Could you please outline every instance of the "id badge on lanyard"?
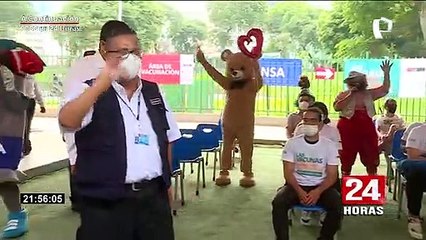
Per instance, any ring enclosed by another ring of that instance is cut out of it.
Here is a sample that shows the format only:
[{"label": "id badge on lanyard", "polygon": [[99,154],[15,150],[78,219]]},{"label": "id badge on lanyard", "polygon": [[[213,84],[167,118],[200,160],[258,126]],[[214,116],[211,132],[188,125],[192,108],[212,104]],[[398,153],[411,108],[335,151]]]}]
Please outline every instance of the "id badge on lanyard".
[{"label": "id badge on lanyard", "polygon": [[116,92],[116,94],[121,101],[125,104],[131,113],[135,118],[137,121],[137,125],[135,131],[134,129],[135,134],[134,139],[134,144],[150,145],[149,144],[149,135],[145,134],[141,126],[140,121],[140,114],[141,94],[143,93],[139,92],[138,99],[137,110],[137,114],[135,114],[131,108],[121,96]]}]

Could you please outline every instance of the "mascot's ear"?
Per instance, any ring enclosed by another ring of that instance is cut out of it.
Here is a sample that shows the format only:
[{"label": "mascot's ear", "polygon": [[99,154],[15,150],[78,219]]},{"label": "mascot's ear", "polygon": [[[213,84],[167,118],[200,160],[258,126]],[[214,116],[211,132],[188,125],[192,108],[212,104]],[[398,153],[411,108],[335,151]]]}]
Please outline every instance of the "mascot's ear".
[{"label": "mascot's ear", "polygon": [[231,50],[227,49],[225,49],[221,54],[221,59],[224,61],[228,61],[226,60],[230,57],[229,56],[233,54]]}]

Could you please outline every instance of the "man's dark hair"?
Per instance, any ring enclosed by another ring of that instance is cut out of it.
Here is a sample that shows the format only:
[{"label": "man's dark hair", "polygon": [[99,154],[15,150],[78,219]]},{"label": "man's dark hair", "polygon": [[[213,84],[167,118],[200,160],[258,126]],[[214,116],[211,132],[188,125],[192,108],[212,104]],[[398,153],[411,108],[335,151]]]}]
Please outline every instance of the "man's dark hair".
[{"label": "man's dark hair", "polygon": [[331,122],[331,121],[328,117],[328,109],[326,105],[322,102],[316,102],[311,106],[314,107],[315,107],[321,110],[324,117],[323,120],[324,124],[327,124]]},{"label": "man's dark hair", "polygon": [[111,38],[122,35],[132,34],[136,35],[136,32],[131,28],[124,22],[116,20],[110,20],[103,25],[101,29],[100,36],[100,40],[105,41]]}]

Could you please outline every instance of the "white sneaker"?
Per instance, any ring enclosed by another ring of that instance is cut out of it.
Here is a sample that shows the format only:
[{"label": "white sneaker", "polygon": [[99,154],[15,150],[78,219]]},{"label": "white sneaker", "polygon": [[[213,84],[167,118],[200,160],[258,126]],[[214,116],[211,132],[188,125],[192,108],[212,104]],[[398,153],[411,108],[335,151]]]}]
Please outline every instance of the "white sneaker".
[{"label": "white sneaker", "polygon": [[300,220],[301,224],[307,226],[311,225],[311,221],[312,217],[311,218],[312,212],[308,211],[302,211]]},{"label": "white sneaker", "polygon": [[323,226],[324,221],[327,214],[327,212],[323,211],[321,211],[320,214],[319,221],[319,225],[322,226]]},{"label": "white sneaker", "polygon": [[408,231],[411,237],[415,238],[416,239],[423,239],[422,222],[422,220],[418,217],[408,217]]}]

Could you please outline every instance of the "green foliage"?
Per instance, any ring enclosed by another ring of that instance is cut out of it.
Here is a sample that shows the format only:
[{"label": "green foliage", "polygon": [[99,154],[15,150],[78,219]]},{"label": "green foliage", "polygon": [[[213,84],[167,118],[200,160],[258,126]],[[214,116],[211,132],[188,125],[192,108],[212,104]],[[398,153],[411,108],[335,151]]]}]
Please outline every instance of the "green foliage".
[{"label": "green foliage", "polygon": [[0,37],[6,37],[4,38],[11,37],[14,30],[18,30],[21,26],[20,25],[23,16],[35,16],[35,11],[33,7],[29,1],[0,1],[0,7],[1,11],[0,18]]},{"label": "green foliage", "polygon": [[[103,2],[94,1],[92,2],[69,2],[58,15],[69,15],[79,17],[80,25],[83,31],[79,32],[55,32],[53,37],[57,40],[70,51],[71,55],[79,55],[87,49],[97,48],[100,30],[103,24],[109,20],[116,19],[118,12],[118,7],[117,2],[101,1]],[[163,20],[164,22],[164,13],[162,5],[154,2],[138,1],[129,1],[123,3],[123,20],[136,30],[139,36],[141,47],[147,52],[151,51],[154,47],[156,42],[160,36]]]},{"label": "green foliage", "polygon": [[[333,7],[333,10],[323,15],[318,23],[319,38],[324,49],[338,58],[357,57],[362,57],[367,53],[372,57],[381,57],[386,55],[391,56],[395,54],[404,57],[424,57],[426,51],[422,28],[422,20],[426,24],[426,14],[422,15],[422,8],[424,8],[424,2],[404,1],[348,1],[346,2],[336,2]],[[372,31],[372,26],[373,20],[385,17],[394,21],[394,26],[391,33],[385,35],[384,39],[378,40],[374,39]]]},{"label": "green foliage", "polygon": [[212,40],[214,40],[215,44],[222,49],[229,46],[234,40],[231,39],[232,35],[232,32],[237,30],[244,31],[254,27],[262,27],[264,23],[265,15],[267,11],[267,6],[266,2],[262,1],[209,1],[207,5],[208,12],[210,21],[215,25],[211,32]]},{"label": "green foliage", "polygon": [[205,23],[198,21],[190,21],[186,20],[179,25],[181,26],[173,27],[171,32],[172,42],[176,50],[180,53],[190,54],[194,52],[195,46],[198,41],[204,40],[207,36],[207,27]]},{"label": "green foliage", "polygon": [[336,45],[343,40],[352,38],[356,36],[356,34],[349,31],[349,24],[345,20],[345,16],[343,15],[342,8],[343,4],[335,3],[334,2],[332,11],[323,11],[319,18],[317,31],[318,33],[318,38],[322,48],[329,54],[334,54],[336,51]]},{"label": "green foliage", "polygon": [[268,12],[266,20],[266,29],[271,36],[271,41],[268,47],[268,50],[275,51],[286,52],[290,50],[294,52],[295,51],[299,54],[310,56],[311,55],[310,50],[315,49],[315,51],[320,51],[321,46],[318,40],[317,27],[317,23],[322,11],[317,9],[305,2],[281,2],[274,5]]},{"label": "green foliage", "polygon": [[74,56],[80,56],[84,50],[97,48],[100,30],[103,24],[107,21],[115,18],[117,14],[117,4],[114,2],[95,2],[69,2],[64,6],[62,11],[57,15],[60,16],[68,15],[80,18],[79,19],[79,27],[83,30],[78,32],[53,32],[53,37]]},{"label": "green foliage", "polygon": [[140,41],[141,47],[146,52],[151,52],[154,48],[158,39],[160,38],[161,32],[165,18],[165,12],[162,4],[156,2],[150,1],[132,1],[128,2],[124,2],[123,7],[123,20],[130,26],[135,29],[138,34]]}]

